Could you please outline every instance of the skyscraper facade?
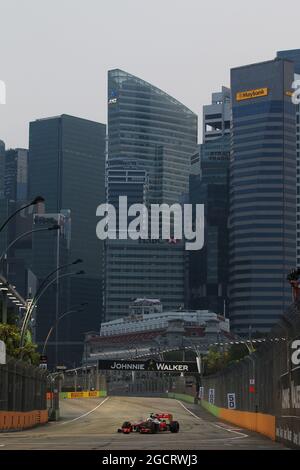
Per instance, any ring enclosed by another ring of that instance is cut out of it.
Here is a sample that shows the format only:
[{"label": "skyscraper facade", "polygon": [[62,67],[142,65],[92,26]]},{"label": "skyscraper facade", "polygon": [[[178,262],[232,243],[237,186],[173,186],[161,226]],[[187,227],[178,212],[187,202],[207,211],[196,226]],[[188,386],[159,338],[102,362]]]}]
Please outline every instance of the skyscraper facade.
[{"label": "skyscraper facade", "polygon": [[[74,359],[73,352],[75,348],[82,349],[82,345],[78,337],[77,342],[72,335],[72,323],[76,314],[67,316],[58,323],[58,318],[71,309],[70,288],[70,279],[67,277],[60,279],[56,287],[56,282],[44,292],[40,299],[37,310],[33,316],[35,329],[34,327],[35,338],[40,345],[41,350],[51,327],[55,326],[52,334],[49,339],[46,352],[48,359],[48,364],[51,369],[58,364],[62,365],[69,361],[71,365]],[[69,256],[71,236],[71,224],[70,211],[63,211],[59,214],[40,213],[34,215],[33,224],[33,228],[35,231],[56,225],[60,225],[60,230],[51,230],[43,232],[37,232],[33,233],[32,242],[32,270],[39,281],[45,279],[49,273],[54,271],[58,266],[65,265],[71,261]],[[63,271],[57,274],[65,274],[65,271]]]},{"label": "skyscraper facade", "polygon": [[246,335],[249,330],[267,332],[283,313],[291,301],[290,287],[286,280],[287,272],[295,266],[296,248],[296,172],[295,107],[292,103],[290,93],[294,75],[294,66],[292,62],[279,59],[231,69],[232,117],[230,179],[230,315],[232,330]]},{"label": "skyscraper facade", "polygon": [[[27,298],[32,283],[27,281],[31,275],[28,268],[31,263],[31,236],[21,237],[16,244],[7,250],[8,245],[14,240],[32,229],[32,216],[30,208],[21,212],[11,220],[0,236],[1,253],[5,251],[5,255],[2,262],[2,271],[12,285],[14,285],[24,298]],[[5,219],[27,202],[28,194],[28,150],[24,149],[11,149],[5,150],[5,146],[4,142],[0,141],[0,203],[2,216],[1,219]]]},{"label": "skyscraper facade", "polygon": [[[183,201],[183,195],[188,193],[191,157],[195,150],[197,142],[197,116],[190,110],[169,95],[150,84],[132,75],[120,70],[113,70],[108,72],[108,168],[116,161],[134,160],[147,174],[147,204],[155,203],[159,204],[166,203],[170,204]],[[160,298],[165,308],[176,308],[185,303],[186,280],[184,243],[179,242],[175,244],[161,240],[109,240],[106,261],[106,282],[105,301],[106,321],[128,314],[128,305],[137,297]],[[127,190],[123,187],[120,191],[116,189],[115,196],[121,195]],[[138,193],[138,181],[135,189]],[[112,191],[108,188],[110,196]]]},{"label": "skyscraper facade", "polygon": [[[83,334],[87,331],[98,329],[101,319],[102,300],[101,296],[102,288],[102,280],[103,244],[96,236],[96,207],[105,201],[105,150],[106,126],[99,123],[67,115],[62,115],[56,117],[36,120],[30,124],[29,155],[29,193],[31,198],[39,194],[45,198],[46,213],[58,214],[65,210],[69,210],[71,218],[71,238],[69,255],[71,261],[78,259],[83,259],[84,263],[80,266],[86,272],[85,276],[75,276],[71,278],[70,287],[70,301],[72,305],[84,302],[89,302],[85,312],[72,317],[69,327],[69,350],[74,362],[82,356],[82,347],[78,346],[78,342],[83,341]],[[41,315],[38,321],[42,321]]]},{"label": "skyscraper facade", "polygon": [[226,313],[228,305],[228,224],[229,202],[229,167],[230,145],[230,90],[223,86],[221,92],[212,93],[212,103],[203,107],[203,142],[200,146],[199,153],[199,159],[193,158],[192,173],[190,179],[190,202],[194,204],[204,204],[205,212],[205,240],[203,249],[197,252],[190,252],[190,269],[189,284],[190,288],[189,303],[191,308],[209,309],[219,313]]},{"label": "skyscraper facade", "polygon": [[190,110],[182,104],[161,90],[142,80],[121,70],[113,70],[108,72],[108,161],[110,162],[115,159],[128,158],[138,161],[149,174],[149,197],[151,202],[166,203],[178,202],[182,195],[188,192],[190,165],[190,160],[197,143],[197,116]]},{"label": "skyscraper facade", "polygon": [[128,159],[112,160],[107,168],[107,202],[117,208],[119,203],[119,195],[123,195],[127,197],[127,203],[130,205],[138,203],[147,205],[148,189],[149,184],[148,177],[148,173],[139,162]]},{"label": "skyscraper facade", "polygon": [[294,64],[294,73],[296,74],[300,74],[300,49],[293,49],[295,50],[290,50],[278,51],[277,53],[277,57],[283,59],[292,61]]},{"label": "skyscraper facade", "polygon": [[[300,267],[300,104],[295,105],[296,115],[296,150],[297,180],[296,184],[297,202],[297,255],[296,264],[299,269]],[[284,59],[291,60],[294,64],[294,79],[300,81],[300,49],[294,50],[277,51],[277,57]]]},{"label": "skyscraper facade", "polygon": [[[8,207],[7,206],[7,202],[4,198],[4,184],[5,162],[5,145],[4,141],[0,140],[0,214],[2,221],[3,219],[4,221],[7,216]],[[0,234],[0,246],[1,252],[4,250],[7,245],[7,235],[6,231]]]},{"label": "skyscraper facade", "polygon": [[4,196],[4,182],[5,164],[5,145],[4,141],[0,140],[0,198],[3,198]]},{"label": "skyscraper facade", "polygon": [[8,200],[19,201],[27,201],[28,195],[28,150],[24,149],[8,149],[5,154],[5,162],[4,185],[4,192],[5,196]]}]

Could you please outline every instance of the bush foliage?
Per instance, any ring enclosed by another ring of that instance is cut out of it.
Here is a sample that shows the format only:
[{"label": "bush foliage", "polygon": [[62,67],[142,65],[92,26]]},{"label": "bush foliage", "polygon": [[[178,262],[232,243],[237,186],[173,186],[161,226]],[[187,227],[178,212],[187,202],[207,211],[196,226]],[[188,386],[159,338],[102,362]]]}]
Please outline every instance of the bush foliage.
[{"label": "bush foliage", "polygon": [[[21,337],[20,329],[16,325],[6,324],[0,323],[0,340],[4,341],[6,348],[7,355],[13,358],[21,359],[20,339]],[[25,344],[23,349],[22,358],[23,361],[28,362],[34,365],[39,365],[39,355],[36,350],[37,346],[32,342],[30,333],[28,333],[25,339]]]}]

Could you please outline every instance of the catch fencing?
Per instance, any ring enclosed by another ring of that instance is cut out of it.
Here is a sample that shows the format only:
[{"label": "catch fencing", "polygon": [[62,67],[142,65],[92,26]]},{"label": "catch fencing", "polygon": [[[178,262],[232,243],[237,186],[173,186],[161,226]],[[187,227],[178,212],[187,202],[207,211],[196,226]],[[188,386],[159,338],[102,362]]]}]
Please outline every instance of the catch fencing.
[{"label": "catch fencing", "polygon": [[0,365],[0,411],[27,412],[35,410],[43,410],[47,409],[47,401],[46,397],[47,389],[47,373],[43,370],[18,360],[7,358],[7,363],[3,365]]},{"label": "catch fencing", "polygon": [[199,395],[207,409],[222,417],[263,433],[292,447],[300,447],[300,303],[292,306],[273,329],[265,342],[260,345],[256,352],[233,364],[213,375],[203,377],[199,391]]}]

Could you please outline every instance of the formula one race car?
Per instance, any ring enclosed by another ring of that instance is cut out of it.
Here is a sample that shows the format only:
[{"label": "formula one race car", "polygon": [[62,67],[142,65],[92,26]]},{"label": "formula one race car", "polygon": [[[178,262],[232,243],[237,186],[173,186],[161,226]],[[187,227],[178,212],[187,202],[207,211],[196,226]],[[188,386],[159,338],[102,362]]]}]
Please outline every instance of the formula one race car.
[{"label": "formula one race car", "polygon": [[147,433],[154,434],[160,432],[164,432],[169,431],[172,433],[179,433],[179,424],[177,421],[173,421],[173,416],[169,413],[152,413],[149,418],[143,421],[136,423],[132,423],[126,420],[118,431],[120,433],[128,434],[132,432]]}]

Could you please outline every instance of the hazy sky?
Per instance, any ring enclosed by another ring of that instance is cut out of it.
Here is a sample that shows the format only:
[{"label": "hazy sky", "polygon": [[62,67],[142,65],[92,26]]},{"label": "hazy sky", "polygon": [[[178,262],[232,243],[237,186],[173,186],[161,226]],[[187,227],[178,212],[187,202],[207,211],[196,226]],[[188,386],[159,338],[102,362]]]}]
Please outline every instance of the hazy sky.
[{"label": "hazy sky", "polygon": [[0,105],[0,139],[4,140],[8,147],[28,147],[28,123],[33,119],[66,113],[106,123],[106,92],[107,70],[111,68],[121,68],[150,82],[172,95],[197,113],[201,113],[202,105],[209,102],[211,92],[219,89],[222,84],[229,86],[229,71],[231,67],[274,58],[276,50],[300,48],[299,0],[253,0],[249,2],[238,0],[216,0],[212,1],[194,0],[0,0],[0,79],[7,83],[7,105]]}]

